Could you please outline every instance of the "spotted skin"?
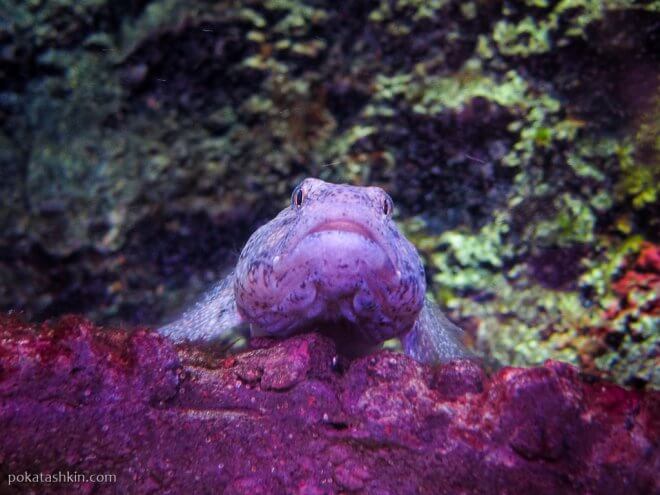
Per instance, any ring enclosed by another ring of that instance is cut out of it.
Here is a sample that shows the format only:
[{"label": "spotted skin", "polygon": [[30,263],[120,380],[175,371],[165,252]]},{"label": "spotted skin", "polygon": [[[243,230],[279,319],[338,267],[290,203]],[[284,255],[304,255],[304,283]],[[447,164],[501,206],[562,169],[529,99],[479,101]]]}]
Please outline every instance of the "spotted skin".
[{"label": "spotted skin", "polygon": [[199,302],[179,319],[158,330],[176,341],[211,341],[224,338],[238,327],[247,327],[251,336],[267,336],[282,337],[310,330],[318,330],[332,336],[337,341],[341,352],[351,355],[363,354],[388,339],[401,338],[405,352],[421,362],[437,363],[466,355],[459,338],[460,332],[425,295],[426,286],[423,264],[415,248],[401,233],[391,217],[393,206],[391,198],[380,188],[332,184],[312,178],[303,181],[293,192],[290,205],[252,235],[242,251],[234,271],[205,295]]}]

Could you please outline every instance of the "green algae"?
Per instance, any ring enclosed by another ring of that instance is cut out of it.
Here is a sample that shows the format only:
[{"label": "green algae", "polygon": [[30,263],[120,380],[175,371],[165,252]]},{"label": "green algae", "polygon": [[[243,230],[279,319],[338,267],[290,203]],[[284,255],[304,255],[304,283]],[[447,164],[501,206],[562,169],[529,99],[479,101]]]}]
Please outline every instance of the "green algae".
[{"label": "green algae", "polygon": [[440,77],[428,76],[421,67],[413,74],[396,74],[392,76],[380,75],[376,77],[374,101],[387,101],[402,97],[417,114],[437,114],[445,111],[458,109],[476,98],[483,98],[505,107],[521,112],[529,109],[530,101],[526,96],[529,86],[522,77],[514,71],[508,71],[500,78],[484,75],[477,61],[471,60],[466,63],[464,70],[449,77]]},{"label": "green algae", "polygon": [[591,24],[601,20],[608,10],[615,10],[620,8],[633,6],[634,2],[618,1],[603,2],[594,0],[563,0],[558,2],[526,2],[528,5],[542,9],[543,13],[537,17],[527,16],[516,22],[505,20],[498,21],[493,32],[493,39],[500,53],[506,56],[517,56],[528,57],[550,52],[556,47],[560,48],[569,44],[572,38],[586,38],[586,30]]},{"label": "green algae", "polygon": [[381,22],[393,19],[402,12],[407,11],[412,12],[411,19],[414,21],[420,21],[426,19],[433,19],[441,9],[451,3],[447,0],[398,0],[395,2],[381,1],[379,6],[370,12],[369,20],[373,22]]},{"label": "green algae", "polygon": [[589,205],[577,198],[564,194],[555,199],[553,206],[557,212],[553,218],[541,221],[527,229],[530,236],[538,245],[555,245],[564,246],[579,243],[592,243],[594,239],[595,215]]},{"label": "green algae", "polygon": [[[646,314],[640,309],[658,297],[652,291],[635,296],[636,309],[610,320],[605,312],[616,300],[610,288],[625,259],[639,251],[643,240],[637,236],[596,258],[582,260],[583,272],[576,283],[583,289],[590,287],[595,304],[586,304],[579,290],[556,290],[545,288],[531,278],[527,264],[515,263],[515,254],[507,241],[507,214],[496,214],[498,229],[489,225],[475,233],[448,232],[433,236],[424,233],[424,221],[405,222],[404,229],[429,257],[429,264],[434,273],[435,293],[444,306],[476,322],[476,348],[499,361],[519,365],[537,364],[549,359],[560,359],[580,366],[588,359],[594,363],[590,370],[609,374],[620,381],[628,383],[633,379],[656,384],[659,378],[656,365],[658,317]],[[621,344],[615,349],[608,349],[588,329],[607,328],[622,335]]]},{"label": "green algae", "polygon": [[[619,158],[622,177],[617,187],[618,194],[632,197],[632,205],[638,209],[656,203],[660,195],[660,92],[653,95],[652,100],[646,109],[639,118],[633,136],[616,148],[616,153]],[[660,75],[657,79],[660,83]]]},{"label": "green algae", "polygon": [[285,16],[273,27],[275,32],[287,35],[298,35],[306,33],[313,25],[322,23],[327,16],[325,11],[295,0],[269,0],[265,2],[265,7],[270,10],[286,12]]}]

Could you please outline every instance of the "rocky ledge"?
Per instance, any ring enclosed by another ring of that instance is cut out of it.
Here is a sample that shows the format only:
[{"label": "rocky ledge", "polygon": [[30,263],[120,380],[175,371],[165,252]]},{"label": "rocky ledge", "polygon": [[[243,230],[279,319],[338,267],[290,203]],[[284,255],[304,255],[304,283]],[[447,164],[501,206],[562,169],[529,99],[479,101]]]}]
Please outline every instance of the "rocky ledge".
[{"label": "rocky ledge", "polygon": [[[572,366],[552,361],[535,368],[504,368],[488,378],[474,362],[460,361],[434,368],[422,366],[403,355],[383,351],[347,364],[337,363],[333,343],[313,333],[277,342],[257,341],[257,348],[228,358],[189,348],[178,348],[150,331],[103,330],[82,319],[68,316],[57,323],[35,326],[8,315],[0,319],[0,493],[137,493],[316,494],[356,492],[373,494],[514,493],[518,494],[595,493],[659,493],[660,392],[634,391],[584,377]],[[8,484],[9,475],[58,472],[116,474],[116,482],[104,484]]]}]

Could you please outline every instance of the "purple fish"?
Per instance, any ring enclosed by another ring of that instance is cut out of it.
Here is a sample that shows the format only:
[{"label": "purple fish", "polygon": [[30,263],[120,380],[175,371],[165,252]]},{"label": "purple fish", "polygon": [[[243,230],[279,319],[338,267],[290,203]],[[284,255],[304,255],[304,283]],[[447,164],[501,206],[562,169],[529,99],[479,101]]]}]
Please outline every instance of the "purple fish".
[{"label": "purple fish", "polygon": [[317,179],[308,178],[294,189],[290,205],[252,235],[243,249],[235,269],[179,319],[159,329],[160,333],[178,341],[209,342],[225,338],[241,327],[249,329],[250,336],[283,337],[315,329],[334,338],[341,353],[360,356],[389,339],[400,338],[406,353],[421,362],[435,363],[467,356],[459,338],[461,330],[449,321],[431,300],[425,297],[426,284],[422,261],[414,246],[405,238],[392,219],[393,204],[389,195],[381,188],[331,184]]}]

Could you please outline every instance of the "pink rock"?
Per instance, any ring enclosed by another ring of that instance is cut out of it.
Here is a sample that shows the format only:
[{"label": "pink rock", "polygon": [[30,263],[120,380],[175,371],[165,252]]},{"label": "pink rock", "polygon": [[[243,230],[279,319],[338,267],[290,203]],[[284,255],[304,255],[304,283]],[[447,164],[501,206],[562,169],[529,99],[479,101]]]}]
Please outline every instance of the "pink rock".
[{"label": "pink rock", "polygon": [[334,348],[332,342],[315,334],[259,343],[260,348],[222,359],[187,347],[174,348],[170,342],[149,331],[100,330],[81,318],[67,317],[52,325],[30,326],[10,316],[0,319],[0,490],[4,494],[10,474],[65,471],[91,474],[108,473],[117,475],[114,484],[13,484],[8,492],[63,493],[203,493],[252,494],[290,493],[315,495],[337,493],[404,494],[420,493],[515,494],[598,493],[650,494],[659,492],[660,395],[657,391],[633,392],[605,382],[587,383],[575,368],[555,361],[530,369],[506,368],[489,378],[472,362],[458,361],[436,368],[424,367],[403,355],[382,351],[353,362],[344,370],[333,366]]}]

